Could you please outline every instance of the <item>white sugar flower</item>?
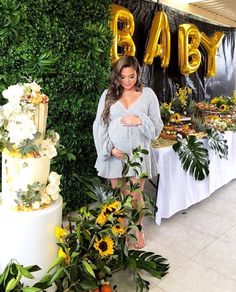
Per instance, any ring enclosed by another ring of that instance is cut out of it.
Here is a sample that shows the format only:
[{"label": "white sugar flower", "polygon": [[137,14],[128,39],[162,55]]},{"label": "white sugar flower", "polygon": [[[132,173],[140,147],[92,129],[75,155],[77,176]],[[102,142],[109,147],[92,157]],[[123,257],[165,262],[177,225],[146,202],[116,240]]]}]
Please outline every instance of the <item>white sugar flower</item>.
[{"label": "white sugar flower", "polygon": [[49,157],[51,159],[57,155],[57,151],[54,145],[53,145],[51,140],[49,139],[47,139],[42,141],[41,146],[42,150],[40,150],[40,154],[41,156],[45,156],[45,155]]},{"label": "white sugar flower", "polygon": [[41,196],[41,199],[42,203],[49,205],[51,202],[51,200],[48,194],[47,193],[43,193]]},{"label": "white sugar flower", "polygon": [[55,194],[59,194],[60,190],[59,185],[55,184],[49,183],[46,188],[46,190],[47,194],[51,196],[51,197],[57,195]]},{"label": "white sugar flower", "polygon": [[56,145],[58,142],[60,138],[59,134],[53,130],[49,130],[48,132],[47,130],[47,139],[50,139],[53,144]]},{"label": "white sugar flower", "polygon": [[54,200],[54,201],[58,199],[59,197],[59,192],[55,193],[51,195],[52,200]]},{"label": "white sugar flower", "polygon": [[49,177],[49,179],[48,177],[50,183],[56,184],[59,185],[60,183],[61,175],[60,175],[57,173],[52,171],[51,173],[50,171]]},{"label": "white sugar flower", "polygon": [[28,139],[33,140],[37,130],[34,123],[29,117],[29,116],[24,114],[20,114],[9,121],[7,128],[9,139],[10,137],[10,143],[16,144],[18,147],[24,140]]},{"label": "white sugar flower", "polygon": [[17,115],[21,113],[21,109],[22,110],[20,105],[18,104],[7,103],[1,108],[3,108],[3,112],[4,116],[8,119],[13,115]]},{"label": "white sugar flower", "polygon": [[31,83],[30,82],[30,87],[32,91],[39,92],[40,92],[41,88],[40,85],[38,85],[35,81]]},{"label": "white sugar flower", "polygon": [[55,200],[59,197],[60,189],[59,184],[60,186],[60,181],[61,175],[59,175],[55,172],[51,172],[49,176],[49,183],[46,188],[46,191],[49,196],[54,200]]},{"label": "white sugar flower", "polygon": [[24,89],[21,85],[17,84],[16,85],[12,85],[10,86],[2,92],[3,97],[9,101],[11,103],[20,103],[21,98],[24,96]]},{"label": "white sugar flower", "polygon": [[40,208],[41,203],[38,201],[36,201],[32,203],[32,208],[36,210]]}]

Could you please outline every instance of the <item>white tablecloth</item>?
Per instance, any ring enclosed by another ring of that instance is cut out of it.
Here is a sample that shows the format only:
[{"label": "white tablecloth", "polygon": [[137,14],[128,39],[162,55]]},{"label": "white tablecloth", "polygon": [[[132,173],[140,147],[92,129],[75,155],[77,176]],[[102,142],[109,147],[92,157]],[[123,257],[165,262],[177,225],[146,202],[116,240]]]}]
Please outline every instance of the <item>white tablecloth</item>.
[{"label": "white tablecloth", "polygon": [[157,204],[158,210],[156,214],[156,222],[159,226],[162,218],[168,218],[179,211],[183,210],[196,203],[210,196],[213,192],[229,182],[236,177],[236,133],[228,131],[224,134],[228,147],[228,159],[220,158],[215,152],[207,147],[206,140],[204,143],[208,149],[210,162],[209,169],[210,171],[209,176],[202,181],[197,181],[190,175],[183,170],[177,153],[175,153],[171,146],[169,147],[154,149],[156,154],[159,176],[160,174],[157,196]]}]

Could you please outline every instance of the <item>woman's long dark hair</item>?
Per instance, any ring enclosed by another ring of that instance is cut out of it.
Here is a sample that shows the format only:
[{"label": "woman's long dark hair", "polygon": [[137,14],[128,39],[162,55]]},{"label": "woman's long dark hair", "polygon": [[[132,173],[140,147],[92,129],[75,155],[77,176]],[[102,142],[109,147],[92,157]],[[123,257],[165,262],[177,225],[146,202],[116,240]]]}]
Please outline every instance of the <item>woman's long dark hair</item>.
[{"label": "woman's long dark hair", "polygon": [[108,123],[110,110],[111,105],[113,104],[120,99],[124,89],[121,85],[121,75],[120,75],[123,68],[127,67],[131,67],[136,71],[137,75],[137,80],[135,84],[135,90],[137,91],[141,91],[142,89],[142,85],[140,81],[140,74],[141,69],[139,64],[137,60],[134,56],[123,56],[119,58],[119,59],[114,65],[111,72],[110,79],[110,86],[109,86],[105,101],[105,105],[104,110],[102,114],[102,117],[105,123]]}]

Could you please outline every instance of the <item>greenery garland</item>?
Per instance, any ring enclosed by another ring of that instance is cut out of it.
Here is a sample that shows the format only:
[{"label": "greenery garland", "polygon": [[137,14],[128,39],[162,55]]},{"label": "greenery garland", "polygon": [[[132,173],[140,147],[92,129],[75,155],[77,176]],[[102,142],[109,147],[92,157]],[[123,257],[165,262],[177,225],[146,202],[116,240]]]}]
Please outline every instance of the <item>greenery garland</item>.
[{"label": "greenery garland", "polygon": [[[0,0],[0,7],[1,18],[0,23],[0,88],[1,92],[10,85],[29,79],[36,80],[43,86],[43,90],[49,97],[49,109],[48,128],[54,129],[61,135],[61,142],[65,147],[53,163],[52,168],[63,175],[62,186],[62,194],[67,204],[67,209],[75,209],[83,204],[86,200],[81,190],[80,185],[74,175],[95,175],[94,164],[96,155],[92,135],[92,123],[96,114],[97,101],[102,92],[106,88],[110,66],[109,54],[111,43],[111,33],[108,25],[110,0],[79,1],[71,0],[40,0],[36,1],[30,0],[19,1],[13,0]],[[1,104],[5,103],[2,99]]]}]

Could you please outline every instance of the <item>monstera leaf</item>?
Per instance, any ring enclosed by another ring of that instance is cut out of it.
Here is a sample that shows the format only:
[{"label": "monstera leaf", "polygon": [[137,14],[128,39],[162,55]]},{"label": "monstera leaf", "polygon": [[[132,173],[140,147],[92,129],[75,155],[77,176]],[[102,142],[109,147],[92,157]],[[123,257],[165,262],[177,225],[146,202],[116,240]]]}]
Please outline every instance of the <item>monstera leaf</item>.
[{"label": "monstera leaf", "polygon": [[139,270],[143,270],[145,271],[154,277],[159,278],[159,279],[166,275],[168,273],[169,265],[166,261],[168,261],[166,259],[159,255],[152,252],[149,252],[137,250],[129,250],[128,255],[128,256],[125,260],[125,267],[129,266],[129,267],[133,273],[134,279],[135,277],[136,287],[136,291],[148,291],[150,283],[146,280],[140,275]]},{"label": "monstera leaf", "polygon": [[208,176],[209,172],[209,161],[208,150],[204,148],[203,143],[200,141],[194,136],[189,135],[186,139],[183,139],[181,135],[177,135],[177,143],[176,143],[172,146],[174,151],[178,153],[181,162],[184,170],[189,172],[196,180],[202,180],[206,178]]},{"label": "monstera leaf", "polygon": [[218,154],[220,158],[224,158],[227,159],[228,157],[228,149],[227,140],[225,140],[223,136],[220,132],[216,131],[213,129],[207,129],[206,131],[208,135],[207,137],[208,139],[208,144],[210,148],[214,150],[216,154]]}]

